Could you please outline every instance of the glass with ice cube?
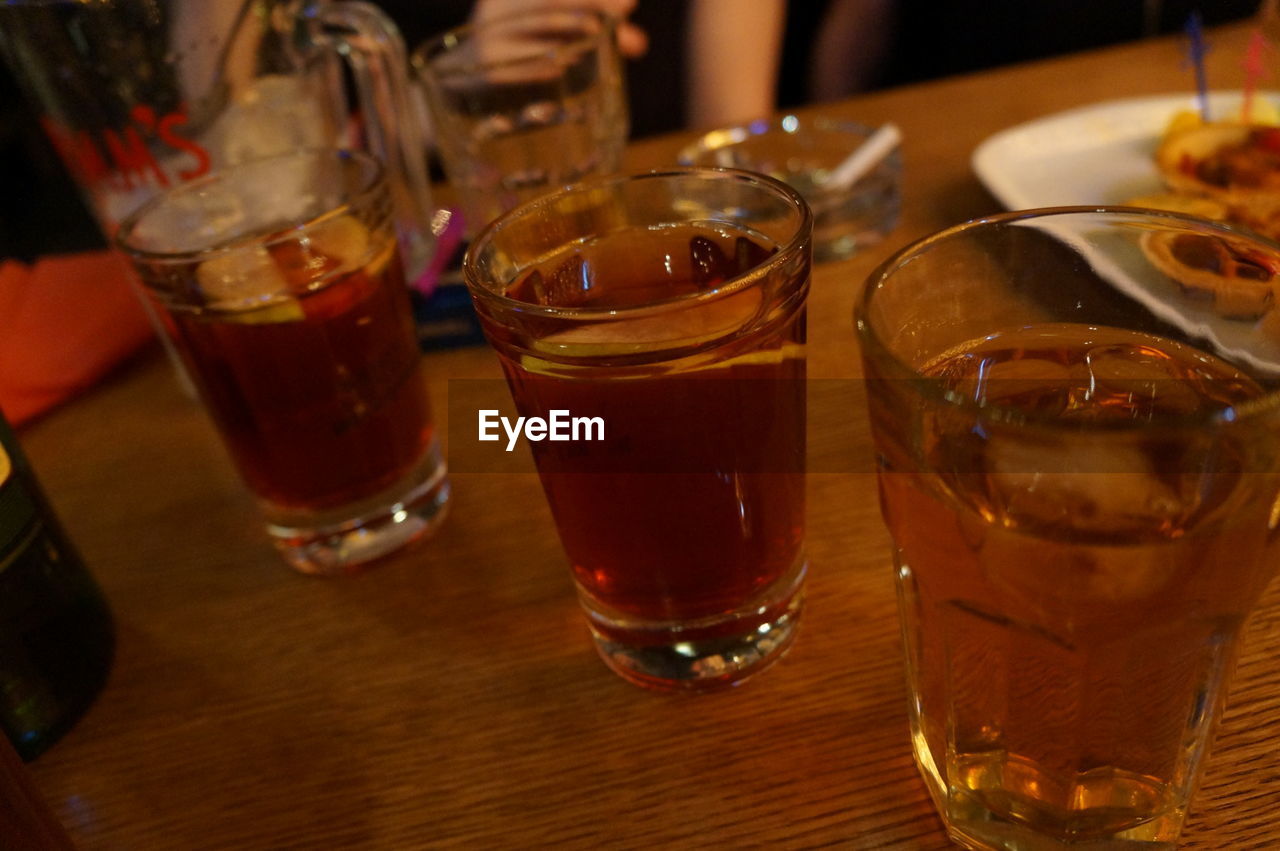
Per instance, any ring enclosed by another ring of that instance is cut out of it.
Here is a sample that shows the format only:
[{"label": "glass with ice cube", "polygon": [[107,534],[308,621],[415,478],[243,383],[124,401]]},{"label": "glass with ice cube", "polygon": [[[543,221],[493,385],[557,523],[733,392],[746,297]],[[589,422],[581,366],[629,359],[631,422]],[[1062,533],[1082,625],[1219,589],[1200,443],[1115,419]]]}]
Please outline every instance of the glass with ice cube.
[{"label": "glass with ice cube", "polygon": [[[1214,299],[1229,301],[1246,285],[1270,293],[1280,264],[1276,246],[1180,216],[1090,209],[1015,213],[957,227],[904,249],[871,275],[857,308],[884,516],[893,538],[910,695],[909,711],[916,762],[952,838],[967,847],[997,849],[1172,848],[1179,835],[1222,704],[1242,626],[1276,568],[1275,515],[1280,489],[1280,340],[1263,315],[1223,319],[1214,312]],[[1251,263],[1249,275],[1232,278],[1223,264],[1195,265],[1220,250]],[[1187,269],[1160,261],[1172,245]]]},{"label": "glass with ice cube", "polygon": [[583,183],[517,208],[479,235],[467,256],[463,271],[485,331],[500,359],[519,414],[546,419],[556,410],[603,421],[603,440],[540,441],[530,444],[598,651],[610,667],[633,683],[662,690],[699,690],[734,684],[770,665],[791,644],[800,614],[805,573],[804,530],[805,399],[804,306],[809,284],[812,219],[800,196],[778,181],[741,172],[690,169],[609,178]]},{"label": "glass with ice cube", "polygon": [[363,154],[318,150],[243,163],[174,189],[143,206],[122,225],[118,237],[156,306],[241,474],[262,505],[270,534],[287,561],[305,573],[343,573],[386,555],[432,530],[442,519],[449,491],[431,416],[387,184],[381,164]]}]

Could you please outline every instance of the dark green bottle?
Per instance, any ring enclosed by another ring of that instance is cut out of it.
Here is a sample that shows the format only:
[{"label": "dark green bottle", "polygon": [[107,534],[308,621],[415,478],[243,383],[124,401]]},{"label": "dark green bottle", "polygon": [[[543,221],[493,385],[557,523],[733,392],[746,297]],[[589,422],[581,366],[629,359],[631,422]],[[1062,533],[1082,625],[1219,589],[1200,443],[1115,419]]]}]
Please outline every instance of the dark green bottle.
[{"label": "dark green bottle", "polygon": [[100,590],[54,518],[8,425],[0,417],[0,727],[24,760],[33,759],[73,726],[105,684],[115,647],[112,617]]}]

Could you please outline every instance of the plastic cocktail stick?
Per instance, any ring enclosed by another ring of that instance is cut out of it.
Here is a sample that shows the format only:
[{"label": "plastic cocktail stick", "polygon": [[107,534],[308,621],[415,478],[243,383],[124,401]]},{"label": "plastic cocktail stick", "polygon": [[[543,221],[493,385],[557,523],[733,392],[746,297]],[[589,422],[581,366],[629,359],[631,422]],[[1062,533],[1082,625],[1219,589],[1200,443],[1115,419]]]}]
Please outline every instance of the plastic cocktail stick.
[{"label": "plastic cocktail stick", "polygon": [[1269,47],[1259,29],[1254,29],[1251,33],[1242,64],[1245,79],[1244,86],[1242,110],[1242,119],[1246,124],[1252,122],[1252,114],[1253,102],[1259,79],[1265,75],[1265,53]]},{"label": "plastic cocktail stick", "polygon": [[1210,121],[1207,83],[1204,60],[1208,47],[1204,38],[1201,15],[1197,12],[1192,12],[1188,19],[1185,29],[1189,39],[1188,56],[1196,78],[1197,94],[1198,105],[1202,120],[1207,123]]}]

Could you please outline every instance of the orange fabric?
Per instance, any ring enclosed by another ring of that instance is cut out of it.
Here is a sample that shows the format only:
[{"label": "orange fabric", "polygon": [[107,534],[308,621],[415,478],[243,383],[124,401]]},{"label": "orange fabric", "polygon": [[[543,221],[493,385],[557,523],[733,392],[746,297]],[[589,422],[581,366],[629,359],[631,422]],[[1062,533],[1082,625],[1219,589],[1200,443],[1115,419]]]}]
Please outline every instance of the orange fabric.
[{"label": "orange fabric", "polygon": [[40,258],[32,267],[14,260],[0,263],[0,407],[11,424],[18,425],[87,389],[153,336],[152,327],[141,303],[124,260],[108,251]]}]

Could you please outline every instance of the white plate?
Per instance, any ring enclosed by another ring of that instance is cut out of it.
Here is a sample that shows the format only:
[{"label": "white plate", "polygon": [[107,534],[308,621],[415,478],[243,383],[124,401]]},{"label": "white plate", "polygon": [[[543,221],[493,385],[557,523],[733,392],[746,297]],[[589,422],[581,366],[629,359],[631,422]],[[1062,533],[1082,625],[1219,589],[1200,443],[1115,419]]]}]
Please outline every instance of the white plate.
[{"label": "white plate", "polygon": [[[1194,95],[1185,93],[1103,102],[1044,117],[997,133],[981,143],[972,156],[972,167],[984,186],[1009,210],[1050,206],[1118,204],[1134,196],[1161,191],[1162,186],[1154,166],[1153,156],[1159,139],[1171,117],[1180,110],[1198,109]],[[1238,91],[1210,92],[1210,116],[1217,119],[1238,114],[1243,95]],[[1274,104],[1280,93],[1268,91],[1257,94]]]},{"label": "white plate", "polygon": [[[1106,102],[1059,113],[1005,130],[984,141],[975,151],[971,163],[976,174],[991,193],[1009,210],[1059,206],[1119,204],[1135,196],[1158,192],[1164,189],[1152,159],[1159,139],[1173,114],[1183,109],[1198,109],[1194,96],[1186,93]],[[1270,377],[1280,376],[1280,342],[1259,330],[1258,323],[1224,319],[1203,304],[1176,297],[1173,285],[1134,249],[1114,245],[1110,252],[1095,252],[1080,236],[1060,232],[1050,223],[1041,223],[1040,228],[1062,239],[1091,261],[1096,271],[1125,294],[1146,306],[1156,316],[1177,326],[1237,362],[1244,361]],[[1210,93],[1210,116],[1216,118],[1238,115],[1243,97],[1239,90]],[[1280,93],[1269,91],[1258,95],[1275,104]]]}]

